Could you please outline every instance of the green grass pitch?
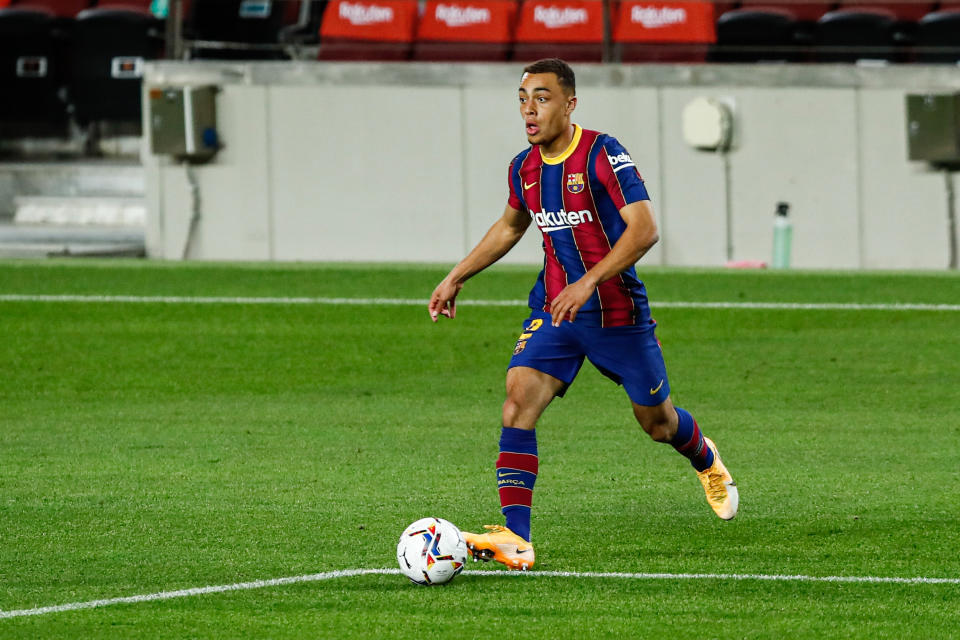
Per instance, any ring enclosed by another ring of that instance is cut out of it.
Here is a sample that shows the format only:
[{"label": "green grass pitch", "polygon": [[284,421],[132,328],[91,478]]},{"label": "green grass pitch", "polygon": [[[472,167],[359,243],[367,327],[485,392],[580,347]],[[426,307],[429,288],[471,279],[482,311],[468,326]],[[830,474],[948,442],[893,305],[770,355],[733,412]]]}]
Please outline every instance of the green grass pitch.
[{"label": "green grass pitch", "polygon": [[[45,302],[0,300],[0,611],[346,569],[395,567],[395,539],[408,523],[427,514],[448,518],[466,530],[500,520],[493,473],[505,366],[525,315],[523,307],[460,305],[457,320],[431,324],[424,306]],[[587,365],[565,398],[548,408],[539,427],[541,467],[534,504],[533,534],[540,571],[682,573],[959,578],[960,565],[960,311],[658,308],[657,301],[960,303],[960,276],[944,274],[738,272],[641,268],[650,293],[676,402],[690,410],[715,441],[741,489],[741,514],[731,523],[715,518],[688,463],[667,446],[651,442],[633,421],[624,392]],[[718,579],[612,579],[463,574],[445,588],[417,588],[398,575],[373,575],[0,620],[0,638],[74,637],[171,638],[509,638],[945,638],[960,635],[960,585],[794,582]],[[445,271],[443,266],[221,265],[53,261],[0,263],[0,295],[25,294],[427,298]],[[525,299],[536,268],[495,268],[467,283],[462,299]]]}]

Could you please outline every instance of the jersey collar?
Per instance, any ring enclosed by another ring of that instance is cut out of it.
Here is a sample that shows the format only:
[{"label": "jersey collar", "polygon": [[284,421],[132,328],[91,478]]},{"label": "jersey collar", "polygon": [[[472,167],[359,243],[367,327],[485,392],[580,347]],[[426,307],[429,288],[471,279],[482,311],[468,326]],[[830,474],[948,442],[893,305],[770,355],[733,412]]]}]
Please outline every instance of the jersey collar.
[{"label": "jersey collar", "polygon": [[579,125],[574,124],[575,130],[572,141],[564,151],[559,155],[555,157],[547,157],[543,155],[542,147],[539,149],[543,163],[551,165],[562,164],[576,149],[582,136],[582,129]]}]

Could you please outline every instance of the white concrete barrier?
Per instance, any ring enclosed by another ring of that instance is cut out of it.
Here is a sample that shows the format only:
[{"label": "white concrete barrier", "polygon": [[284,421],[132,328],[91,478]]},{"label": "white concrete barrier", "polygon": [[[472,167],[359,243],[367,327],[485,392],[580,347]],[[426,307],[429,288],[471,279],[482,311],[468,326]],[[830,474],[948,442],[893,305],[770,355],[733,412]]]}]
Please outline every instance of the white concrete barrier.
[{"label": "white concrete barrier", "polygon": [[[515,97],[522,65],[263,63],[246,64],[165,62],[148,64],[144,87],[212,83],[222,86],[217,102],[222,151],[209,163],[195,166],[197,202],[183,163],[153,155],[145,141],[148,206],[148,255],[170,259],[183,259],[192,217],[198,213],[187,258],[214,260],[277,260],[454,262],[464,255],[501,213],[507,197],[506,174],[509,160],[526,145]],[[924,66],[872,68],[838,65],[579,65],[577,70],[579,104],[573,119],[584,127],[612,133],[629,149],[647,183],[660,222],[662,241],[643,261],[671,265],[720,265],[727,261],[728,220],[734,260],[770,261],[776,202],[789,201],[794,229],[793,265],[802,268],[944,268],[947,263],[947,207],[943,176],[906,158],[905,94],[960,91],[960,68]],[[719,98],[735,107],[735,141],[727,157],[689,148],[681,138],[681,111],[697,95]],[[505,261],[541,262],[540,236],[533,228]]]}]

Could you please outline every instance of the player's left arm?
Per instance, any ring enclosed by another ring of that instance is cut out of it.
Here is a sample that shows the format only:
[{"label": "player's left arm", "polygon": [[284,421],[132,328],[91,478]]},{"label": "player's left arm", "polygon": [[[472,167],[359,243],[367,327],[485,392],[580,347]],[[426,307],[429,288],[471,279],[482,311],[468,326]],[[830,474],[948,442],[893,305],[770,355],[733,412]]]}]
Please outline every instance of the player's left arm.
[{"label": "player's left arm", "polygon": [[618,211],[626,224],[625,229],[608,254],[578,280],[565,287],[551,302],[552,325],[557,326],[565,319],[574,320],[579,310],[590,298],[600,284],[618,275],[633,265],[654,246],[659,239],[659,234],[650,200],[641,200],[627,204]]}]

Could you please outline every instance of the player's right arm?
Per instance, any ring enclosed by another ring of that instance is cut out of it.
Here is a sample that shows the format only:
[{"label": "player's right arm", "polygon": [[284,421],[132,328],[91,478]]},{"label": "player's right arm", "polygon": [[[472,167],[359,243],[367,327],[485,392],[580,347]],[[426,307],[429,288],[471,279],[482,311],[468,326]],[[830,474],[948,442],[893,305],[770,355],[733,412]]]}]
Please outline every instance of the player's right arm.
[{"label": "player's right arm", "polygon": [[457,264],[436,288],[431,296],[428,307],[432,321],[436,322],[441,315],[453,319],[456,312],[455,300],[465,281],[497,261],[516,245],[530,224],[530,215],[525,211],[521,211],[508,204],[505,208],[503,215],[492,225],[483,238],[463,260]]}]

